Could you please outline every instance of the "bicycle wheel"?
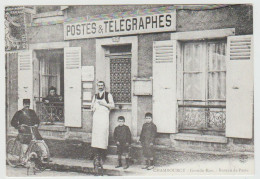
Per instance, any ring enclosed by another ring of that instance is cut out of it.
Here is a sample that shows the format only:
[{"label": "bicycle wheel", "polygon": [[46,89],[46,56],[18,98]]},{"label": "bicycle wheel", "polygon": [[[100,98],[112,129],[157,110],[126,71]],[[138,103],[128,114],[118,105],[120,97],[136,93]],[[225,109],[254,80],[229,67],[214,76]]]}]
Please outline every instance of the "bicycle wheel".
[{"label": "bicycle wheel", "polygon": [[[39,160],[38,161],[36,164],[36,168],[37,168],[42,171],[45,170],[49,163],[50,154],[49,153],[49,149],[45,142],[43,141],[38,141],[33,143],[28,151],[28,155],[30,155],[30,153],[34,152],[36,153]],[[49,158],[48,159],[47,161],[43,161],[42,158],[44,156],[44,152],[46,152],[45,157]],[[40,147],[41,146],[43,147]]]},{"label": "bicycle wheel", "polygon": [[22,151],[21,145],[15,138],[11,138],[13,139],[8,140],[7,144],[6,153],[6,159],[9,165],[13,167],[14,167],[18,166],[21,162],[21,149]]}]

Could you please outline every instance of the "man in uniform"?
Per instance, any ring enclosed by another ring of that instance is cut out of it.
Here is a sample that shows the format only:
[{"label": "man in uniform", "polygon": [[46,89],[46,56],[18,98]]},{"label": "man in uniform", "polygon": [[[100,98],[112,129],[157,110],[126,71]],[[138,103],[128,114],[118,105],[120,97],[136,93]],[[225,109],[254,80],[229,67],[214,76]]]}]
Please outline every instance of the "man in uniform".
[{"label": "man in uniform", "polygon": [[[12,126],[16,129],[18,129],[19,135],[19,139],[22,146],[23,159],[24,161],[24,156],[29,144],[30,143],[32,139],[32,135],[30,130],[31,129],[25,126],[33,126],[38,127],[40,122],[39,119],[34,110],[30,109],[29,110],[30,104],[30,99],[23,99],[23,109],[20,110],[16,112],[11,121],[11,126]],[[39,143],[38,145],[42,150],[43,153],[42,154],[43,160],[46,161],[48,160],[47,156],[47,152],[45,148],[42,143]],[[33,132],[36,139],[37,140],[43,140],[38,130],[38,128],[32,128],[34,129]]]}]

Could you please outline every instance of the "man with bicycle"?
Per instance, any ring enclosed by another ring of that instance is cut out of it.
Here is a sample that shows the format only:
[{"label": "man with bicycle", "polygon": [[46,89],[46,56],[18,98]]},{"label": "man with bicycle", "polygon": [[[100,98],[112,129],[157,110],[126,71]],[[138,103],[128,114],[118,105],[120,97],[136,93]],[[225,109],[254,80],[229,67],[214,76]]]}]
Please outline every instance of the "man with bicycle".
[{"label": "man with bicycle", "polygon": [[[40,121],[34,110],[30,109],[29,110],[30,104],[30,99],[23,99],[23,109],[20,110],[16,112],[11,121],[11,126],[12,126],[16,129],[18,129],[19,135],[18,133],[18,138],[20,142],[22,147],[23,161],[24,163],[25,157],[25,152],[27,151],[29,143],[31,142],[32,138],[32,131],[34,135],[36,140],[43,140],[38,130],[38,128]],[[42,143],[37,144],[42,151],[43,162],[48,160],[47,152],[45,148]],[[30,128],[28,126],[35,126],[31,132]]]}]

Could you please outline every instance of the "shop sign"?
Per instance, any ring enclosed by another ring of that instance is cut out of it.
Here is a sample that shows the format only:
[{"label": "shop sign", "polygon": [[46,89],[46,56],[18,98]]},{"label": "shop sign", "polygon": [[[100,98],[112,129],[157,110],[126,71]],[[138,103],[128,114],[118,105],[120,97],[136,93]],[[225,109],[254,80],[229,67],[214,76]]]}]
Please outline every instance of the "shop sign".
[{"label": "shop sign", "polygon": [[166,13],[149,15],[143,16],[127,17],[108,20],[93,21],[89,21],[73,23],[64,23],[64,40],[79,39],[87,38],[102,37],[109,36],[126,35],[131,34],[150,33],[155,32],[172,31],[176,31],[176,11],[172,11],[174,12]]}]

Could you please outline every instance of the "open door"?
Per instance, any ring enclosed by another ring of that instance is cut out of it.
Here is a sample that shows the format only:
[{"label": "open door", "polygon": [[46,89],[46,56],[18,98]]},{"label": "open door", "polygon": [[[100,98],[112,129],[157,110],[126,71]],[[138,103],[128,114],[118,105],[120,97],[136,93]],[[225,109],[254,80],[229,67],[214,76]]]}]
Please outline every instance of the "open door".
[{"label": "open door", "polygon": [[176,82],[176,47],[177,41],[173,40],[174,41],[155,41],[153,45],[153,120],[157,127],[157,132],[164,133],[176,133],[177,131],[176,127],[177,127],[177,105]]},{"label": "open door", "polygon": [[232,36],[228,37],[228,41],[227,52],[228,52],[227,59],[227,78],[226,82],[227,90],[226,98],[227,103],[226,108],[226,137],[242,138],[246,138],[251,139],[253,134],[253,94],[254,80],[253,76],[254,72],[253,63],[253,38],[250,34],[245,36]]},{"label": "open door", "polygon": [[64,104],[65,126],[74,127],[80,127],[82,126],[81,117],[81,48],[79,47],[68,47],[64,48]]}]

